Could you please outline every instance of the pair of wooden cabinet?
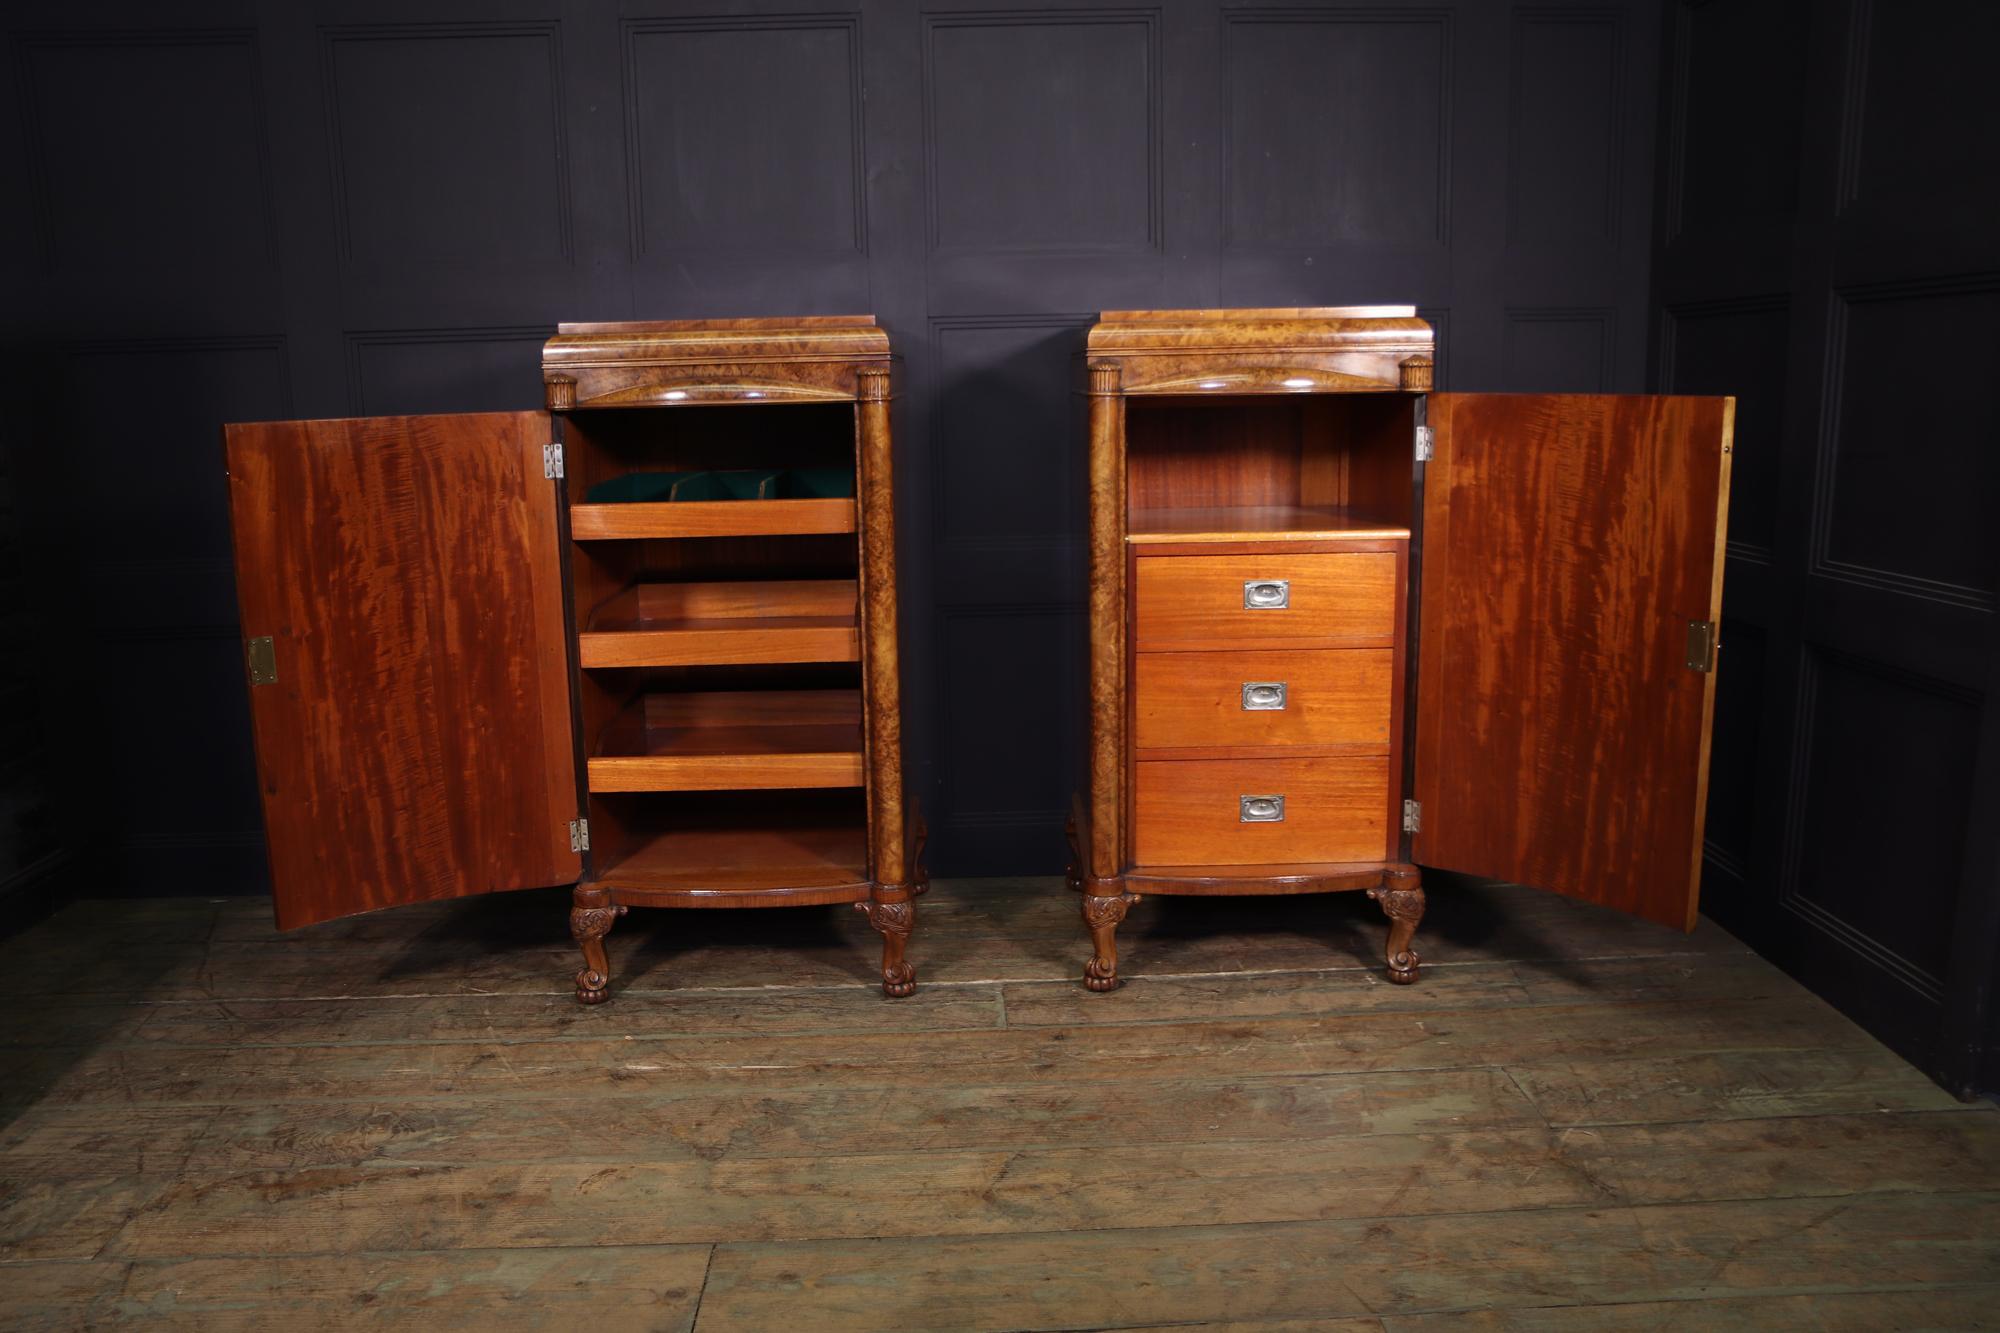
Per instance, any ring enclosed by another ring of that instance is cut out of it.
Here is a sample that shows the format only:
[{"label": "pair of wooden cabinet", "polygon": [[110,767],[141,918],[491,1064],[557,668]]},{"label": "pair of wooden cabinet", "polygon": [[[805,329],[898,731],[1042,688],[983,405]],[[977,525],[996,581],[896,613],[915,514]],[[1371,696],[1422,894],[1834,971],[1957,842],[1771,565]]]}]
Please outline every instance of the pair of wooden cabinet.
[{"label": "pair of wooden cabinet", "polygon": [[[544,351],[545,412],[234,425],[225,434],[251,705],[278,922],[287,928],[400,903],[572,883],[580,1001],[608,995],[607,931],[626,908],[856,904],[882,934],[884,991],[911,994],[914,901],[925,889],[921,822],[905,795],[901,762],[889,342],[870,317],[561,326]],[[1140,893],[1275,893],[1365,888],[1388,911],[1391,979],[1416,979],[1421,864],[1532,883],[1688,928],[1695,915],[1732,406],[1730,399],[1430,394],[1432,333],[1408,308],[1107,313],[1089,336],[1090,766],[1073,818],[1071,875],[1093,943],[1087,985],[1116,986],[1115,928]]]}]

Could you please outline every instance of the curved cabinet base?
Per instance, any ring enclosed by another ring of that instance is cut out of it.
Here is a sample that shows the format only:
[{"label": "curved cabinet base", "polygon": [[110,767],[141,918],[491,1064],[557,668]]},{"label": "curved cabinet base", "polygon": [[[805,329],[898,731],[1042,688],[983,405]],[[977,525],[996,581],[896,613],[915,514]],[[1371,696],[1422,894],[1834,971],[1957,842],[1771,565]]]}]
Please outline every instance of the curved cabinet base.
[{"label": "curved cabinet base", "polygon": [[615,870],[605,879],[578,884],[572,893],[571,930],[584,956],[584,967],[575,975],[578,1002],[598,1005],[609,998],[610,967],[604,941],[616,920],[633,906],[680,908],[719,907],[780,907],[852,903],[883,938],[881,973],[883,990],[888,997],[901,998],[914,994],[917,973],[905,955],[916,920],[915,900],[929,890],[929,877],[921,859],[926,835],[921,815],[915,815],[907,831],[904,862],[911,876],[907,882],[887,883],[858,877],[848,882],[707,889],[693,885],[670,887],[620,882]]},{"label": "curved cabinet base", "polygon": [[1146,894],[1220,896],[1278,895],[1362,890],[1381,906],[1390,923],[1384,954],[1387,978],[1395,984],[1412,984],[1418,979],[1421,959],[1412,942],[1427,905],[1418,867],[1402,862],[1224,867],[1134,867],[1117,876],[1097,877],[1086,873],[1088,834],[1080,829],[1081,809],[1066,824],[1072,855],[1067,874],[1067,887],[1081,895],[1082,916],[1092,944],[1092,956],[1085,965],[1085,988],[1101,992],[1118,988],[1116,932],[1130,908]]},{"label": "curved cabinet base", "polygon": [[631,892],[629,902],[617,901],[627,893],[599,886],[580,885],[574,890],[570,929],[584,957],[584,966],[575,976],[577,1001],[584,1004],[601,1004],[609,998],[610,968],[605,940],[617,918],[626,915],[630,906],[659,907],[778,907],[851,902],[883,937],[881,972],[884,994],[896,999],[914,994],[917,973],[904,955],[916,922],[915,900],[929,889],[927,875],[920,869],[916,881],[898,886],[868,882],[835,888],[753,893],[677,894]]}]

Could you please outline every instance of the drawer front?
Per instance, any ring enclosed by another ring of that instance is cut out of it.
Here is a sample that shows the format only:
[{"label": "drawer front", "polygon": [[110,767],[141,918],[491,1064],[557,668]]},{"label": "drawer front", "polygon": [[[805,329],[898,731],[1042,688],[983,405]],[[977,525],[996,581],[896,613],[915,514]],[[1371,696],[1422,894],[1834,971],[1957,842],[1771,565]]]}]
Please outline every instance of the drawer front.
[{"label": "drawer front", "polygon": [[1380,862],[1389,856],[1389,761],[1386,755],[1335,758],[1137,762],[1133,857],[1138,864],[1153,866],[1215,866],[1296,863]]},{"label": "drawer front", "polygon": [[1386,753],[1390,741],[1395,659],[1392,649],[1323,650],[1234,652],[1156,652],[1135,654],[1134,745],[1140,749],[1209,747],[1308,746],[1350,750],[1361,753]]},{"label": "drawer front", "polygon": [[1392,552],[1296,553],[1275,550],[1265,555],[1141,556],[1136,562],[1135,648],[1139,650],[1243,647],[1267,645],[1365,647],[1393,647],[1397,604],[1397,554]]}]

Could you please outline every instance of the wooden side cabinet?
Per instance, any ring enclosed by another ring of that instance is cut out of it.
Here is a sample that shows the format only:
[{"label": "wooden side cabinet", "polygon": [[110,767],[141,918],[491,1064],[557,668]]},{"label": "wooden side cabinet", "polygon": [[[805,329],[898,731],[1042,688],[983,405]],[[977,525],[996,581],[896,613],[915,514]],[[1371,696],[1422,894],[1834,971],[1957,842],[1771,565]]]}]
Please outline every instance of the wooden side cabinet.
[{"label": "wooden side cabinet", "polygon": [[402,903],[574,883],[571,928],[584,956],[575,991],[585,1004],[608,997],[607,931],[628,908],[856,904],[883,937],[882,986],[892,997],[911,994],[916,976],[905,955],[924,875],[921,820],[906,806],[902,773],[890,409],[894,366],[886,333],[864,317],[563,325],[544,349],[545,412],[228,425],[225,445],[251,706],[278,924],[284,929]]},{"label": "wooden side cabinet", "polygon": [[1117,986],[1116,928],[1139,895],[1367,891],[1389,916],[1388,977],[1414,983],[1421,962],[1413,939],[1425,907],[1420,865],[1531,884],[1689,930],[1696,919],[1734,399],[1648,396],[1432,394],[1433,331],[1408,307],[1106,313],[1090,332],[1083,366],[1089,425],[1089,769],[1071,821],[1071,871],[1093,947],[1085,982],[1094,991]]}]

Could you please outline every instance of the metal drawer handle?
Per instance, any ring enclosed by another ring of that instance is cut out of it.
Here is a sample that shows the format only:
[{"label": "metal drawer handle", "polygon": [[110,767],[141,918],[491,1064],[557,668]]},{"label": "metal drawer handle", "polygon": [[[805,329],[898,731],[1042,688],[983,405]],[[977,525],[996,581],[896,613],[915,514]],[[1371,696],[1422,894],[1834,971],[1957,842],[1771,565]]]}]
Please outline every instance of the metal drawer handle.
[{"label": "metal drawer handle", "polygon": [[1281,822],[1284,818],[1285,797],[1281,794],[1271,795],[1244,795],[1239,798],[1239,822]]},{"label": "metal drawer handle", "polygon": [[1289,579],[1255,579],[1245,581],[1243,587],[1243,604],[1246,609],[1283,609],[1289,607]]},{"label": "metal drawer handle", "polygon": [[1287,683],[1280,682],[1246,682],[1242,684],[1241,706],[1244,711],[1283,711],[1287,705]]}]

